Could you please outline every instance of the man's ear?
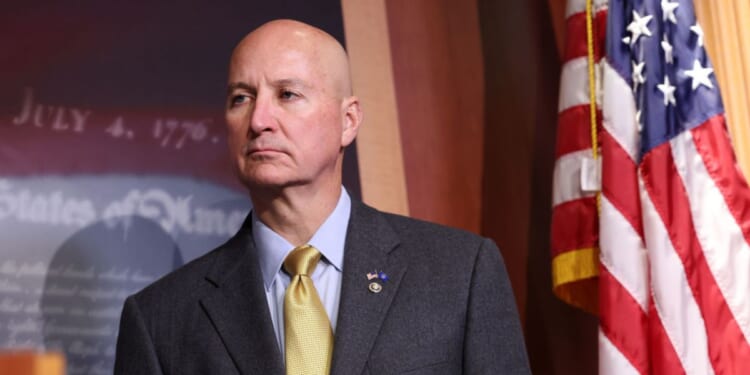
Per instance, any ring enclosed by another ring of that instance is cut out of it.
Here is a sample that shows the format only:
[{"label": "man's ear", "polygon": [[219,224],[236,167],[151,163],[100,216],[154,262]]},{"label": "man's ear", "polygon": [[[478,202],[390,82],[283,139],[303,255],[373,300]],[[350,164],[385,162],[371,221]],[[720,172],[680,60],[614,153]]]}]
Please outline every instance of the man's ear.
[{"label": "man's ear", "polygon": [[344,113],[343,125],[341,143],[342,148],[346,147],[353,142],[357,135],[359,127],[363,119],[363,114],[360,106],[359,99],[354,95],[343,100],[342,105]]}]

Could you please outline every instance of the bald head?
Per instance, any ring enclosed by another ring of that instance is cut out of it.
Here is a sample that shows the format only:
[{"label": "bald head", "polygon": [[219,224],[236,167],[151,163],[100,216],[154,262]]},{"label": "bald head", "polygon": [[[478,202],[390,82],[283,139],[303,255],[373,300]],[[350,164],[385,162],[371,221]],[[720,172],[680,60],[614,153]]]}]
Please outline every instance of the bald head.
[{"label": "bald head", "polygon": [[242,65],[260,60],[261,58],[281,61],[285,58],[291,58],[295,60],[304,60],[307,65],[323,82],[317,82],[328,90],[330,94],[338,98],[348,97],[352,94],[349,64],[347,55],[342,45],[331,35],[320,29],[298,21],[284,19],[271,21],[260,26],[242,39],[233,52],[230,64],[230,81],[237,72],[242,70]]}]

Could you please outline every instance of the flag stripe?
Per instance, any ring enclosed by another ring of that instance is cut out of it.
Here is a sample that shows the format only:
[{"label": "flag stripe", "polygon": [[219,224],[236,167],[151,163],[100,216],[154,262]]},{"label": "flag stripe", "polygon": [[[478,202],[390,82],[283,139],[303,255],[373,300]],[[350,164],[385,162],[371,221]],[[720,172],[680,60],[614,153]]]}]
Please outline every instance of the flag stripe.
[{"label": "flag stripe", "polygon": [[[571,15],[567,20],[567,37],[566,48],[563,55],[563,61],[566,62],[576,58],[588,56],[587,30],[586,27],[586,11]],[[595,38],[594,43],[598,46],[604,46],[604,42],[606,37],[606,11],[600,11],[595,15],[594,22]],[[595,49],[594,58],[598,62],[604,52],[603,49]]]},{"label": "flag stripe", "polygon": [[634,162],[607,131],[602,131],[600,135],[603,162],[602,171],[602,194],[619,210],[622,215],[630,224],[636,232],[638,236],[642,237],[643,235],[637,178],[637,168]]},{"label": "flag stripe", "polygon": [[[706,259],[696,234],[687,196],[683,182],[677,171],[669,143],[665,143],[652,149],[643,159],[641,174],[646,192],[642,192],[642,199],[652,201],[657,220],[645,225],[654,228],[661,225],[659,218],[669,230],[657,236],[646,237],[652,264],[652,279],[656,280],[659,276],[670,277],[678,272],[686,279],[686,286],[681,283],[668,283],[662,291],[655,287],[655,296],[659,290],[666,298],[677,296],[676,290],[687,287],[692,293],[688,302],[686,296],[679,300],[659,304],[659,298],[655,298],[658,311],[662,312],[673,308],[678,310],[666,315],[670,318],[677,320],[672,331],[666,329],[679,353],[691,353],[681,359],[692,362],[687,368],[700,370],[707,374],[708,369],[704,369],[701,355],[705,349],[698,338],[699,328],[704,326],[708,347],[708,353],[714,368],[718,373],[729,373],[733,359],[738,357],[742,350],[735,346],[742,338],[742,334],[725,301],[707,264]],[[703,324],[700,324],[691,309],[684,306],[696,303],[702,313]],[[672,259],[666,259],[673,262],[662,266],[656,262],[674,253],[682,264],[678,264]],[[679,331],[690,338],[681,342],[676,335]],[[741,367],[746,367],[742,373],[750,373],[750,361]],[[665,319],[662,313],[662,320],[666,326],[671,326]],[[731,345],[722,345],[723,340],[729,341]],[[685,317],[680,317],[686,309]],[[693,295],[697,296],[696,300],[692,300]],[[681,327],[693,327],[686,330]]]},{"label": "flag stripe", "polygon": [[630,361],[622,355],[622,354],[612,343],[600,328],[598,336],[599,338],[599,375],[645,375],[634,368]]},{"label": "flag stripe", "polygon": [[588,105],[590,102],[588,85],[581,85],[580,82],[588,82],[588,62],[586,57],[581,57],[572,60],[563,65],[561,76],[561,86],[558,107],[558,111],[560,112],[572,107],[582,105]]},{"label": "flag stripe", "polygon": [[[638,304],[645,314],[649,298],[649,291],[647,270],[648,270],[647,254],[642,242],[642,235],[636,232],[631,224],[626,220],[621,211],[614,207],[606,196],[602,195],[601,199],[600,230],[600,241],[601,247],[600,260],[602,264],[617,281],[623,289],[625,289]],[[617,304],[618,300],[601,300],[602,305],[609,303]],[[605,310],[611,309],[611,305],[601,308]]]},{"label": "flag stripe", "polygon": [[[591,154],[591,145],[590,106],[587,104],[571,107],[559,113],[558,122],[558,133],[568,135],[565,137],[558,137],[556,147],[556,153],[555,157],[558,158],[569,153],[583,150],[587,150]],[[601,115],[598,111],[597,116],[598,128],[601,128]]]},{"label": "flag stripe", "polygon": [[630,159],[634,161],[638,160],[638,155],[639,133],[637,127],[635,103],[629,83],[606,61],[601,62],[603,84],[606,90],[602,102],[603,127],[628,155]]},{"label": "flag stripe", "polygon": [[[568,0],[566,6],[566,18],[570,17],[578,13],[585,13],[586,7],[586,0]],[[607,0],[593,0],[593,9],[595,13],[607,7]]]},{"label": "flag stripe", "polygon": [[556,162],[553,173],[553,182],[555,186],[553,193],[553,206],[570,201],[588,197],[594,196],[596,192],[586,192],[582,190],[581,183],[581,170],[585,159],[589,159],[593,163],[593,157],[590,150],[584,150],[570,153],[560,157]]},{"label": "flag stripe", "polygon": [[648,346],[648,339],[646,335],[647,317],[641,306],[632,296],[612,275],[604,264],[600,269],[599,279],[600,287],[600,326],[601,331],[608,339],[610,344],[615,347],[640,374],[648,374],[648,353],[642,349]]},{"label": "flag stripe", "polygon": [[557,224],[552,226],[551,240],[552,254],[554,256],[565,251],[583,248],[590,248],[595,246],[598,241],[598,220],[596,214],[596,199],[594,196],[570,201],[555,206],[552,213],[552,221]]},{"label": "flag stripe", "polygon": [[652,300],[649,304],[649,312],[648,316],[649,322],[649,342],[648,347],[650,352],[651,364],[651,373],[656,374],[665,374],[676,375],[685,374],[685,371],[681,364],[681,362],[665,331],[659,316],[655,309],[655,305]]}]

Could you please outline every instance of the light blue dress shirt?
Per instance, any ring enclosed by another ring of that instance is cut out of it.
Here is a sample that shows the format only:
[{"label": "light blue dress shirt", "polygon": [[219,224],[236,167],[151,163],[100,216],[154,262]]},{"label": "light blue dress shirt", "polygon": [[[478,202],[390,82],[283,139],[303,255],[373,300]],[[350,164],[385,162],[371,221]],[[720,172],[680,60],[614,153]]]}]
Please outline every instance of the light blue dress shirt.
[{"label": "light blue dress shirt", "polygon": [[[351,209],[351,200],[345,189],[342,187],[339,200],[334,210],[315,233],[308,243],[318,249],[322,255],[321,259],[312,275],[312,279],[330,320],[332,328],[335,333],[342,280],[343,261],[345,240]],[[285,357],[284,320],[284,298],[286,289],[290,282],[290,277],[282,268],[283,261],[286,257],[295,247],[260,221],[253,211],[251,215],[253,235],[259,258],[269,310],[281,353]]]}]

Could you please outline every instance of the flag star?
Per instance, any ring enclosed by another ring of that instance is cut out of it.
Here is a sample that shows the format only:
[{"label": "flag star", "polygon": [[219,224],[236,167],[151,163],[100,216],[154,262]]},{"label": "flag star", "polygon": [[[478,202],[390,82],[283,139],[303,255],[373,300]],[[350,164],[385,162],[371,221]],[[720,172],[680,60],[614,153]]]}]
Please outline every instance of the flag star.
[{"label": "flag star", "polygon": [[661,46],[664,51],[665,56],[665,60],[668,64],[672,64],[673,62],[673,48],[671,44],[669,42],[666,37],[666,35],[665,34],[661,43]]},{"label": "flag star", "polygon": [[629,45],[631,40],[632,39],[628,36],[627,36],[623,38],[622,41],[624,44]]},{"label": "flag star", "polygon": [[665,79],[663,84],[658,84],[657,87],[664,95],[664,106],[668,106],[669,104],[676,105],[676,99],[674,95],[676,87],[670,84],[668,76],[665,75]]},{"label": "flag star", "polygon": [[662,0],[661,5],[663,17],[663,21],[670,20],[673,24],[677,24],[675,13],[676,8],[679,6],[679,3],[674,3],[667,0]]},{"label": "flag star", "polygon": [[710,81],[709,75],[713,73],[713,69],[709,67],[703,67],[700,62],[696,59],[694,61],[692,70],[686,70],[685,73],[688,76],[692,78],[692,90],[696,90],[701,84],[713,90],[713,85],[711,79]]},{"label": "flag star", "polygon": [[634,91],[637,91],[639,85],[645,83],[646,79],[643,75],[643,71],[645,67],[645,62],[638,63],[634,60],[632,63],[632,76]]},{"label": "flag star", "polygon": [[641,17],[634,9],[633,14],[633,19],[629,25],[627,26],[627,30],[631,32],[632,36],[632,43],[636,43],[641,35],[652,36],[651,32],[648,28],[648,24],[653,17],[652,15],[648,15]]},{"label": "flag star", "polygon": [[697,45],[700,47],[704,46],[703,45],[703,40],[704,34],[702,29],[696,20],[696,24],[690,27],[690,30],[697,35]]}]

